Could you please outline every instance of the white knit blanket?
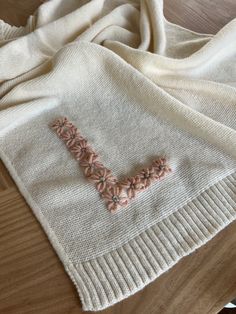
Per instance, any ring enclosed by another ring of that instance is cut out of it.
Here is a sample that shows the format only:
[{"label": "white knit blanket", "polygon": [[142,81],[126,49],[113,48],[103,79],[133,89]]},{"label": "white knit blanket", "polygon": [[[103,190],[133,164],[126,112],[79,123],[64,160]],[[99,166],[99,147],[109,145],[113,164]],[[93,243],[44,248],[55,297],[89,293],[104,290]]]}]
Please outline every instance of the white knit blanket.
[{"label": "white knit blanket", "polygon": [[[46,233],[78,291],[84,310],[101,310],[133,294],[155,279],[185,256],[204,244],[236,218],[236,20],[232,21],[215,35],[199,34],[168,22],[163,15],[163,4],[161,0],[51,0],[41,5],[36,14],[30,17],[26,27],[17,28],[0,21],[0,156]],[[93,174],[93,181],[81,162],[80,147],[71,154],[68,141],[62,138],[50,126],[55,119],[66,116],[77,129],[79,133],[99,156],[99,160],[119,183],[129,178],[135,178],[135,189],[132,185],[124,201],[126,206],[116,206],[119,195],[114,197],[109,187],[105,188],[97,178],[97,174]],[[163,156],[172,171],[160,180],[160,167],[154,174],[152,161]]]}]

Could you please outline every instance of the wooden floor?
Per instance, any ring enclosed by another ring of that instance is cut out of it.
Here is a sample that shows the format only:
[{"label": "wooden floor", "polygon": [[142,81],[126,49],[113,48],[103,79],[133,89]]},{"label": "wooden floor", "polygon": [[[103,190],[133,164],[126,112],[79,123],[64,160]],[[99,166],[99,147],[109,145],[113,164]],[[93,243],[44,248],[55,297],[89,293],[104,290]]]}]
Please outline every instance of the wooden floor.
[{"label": "wooden floor", "polygon": [[[74,287],[69,279],[40,226],[14,184],[2,163],[0,163],[0,314],[78,314],[82,312],[80,302]],[[227,228],[206,245],[182,260],[168,272],[137,294],[101,313],[108,314],[214,314],[219,312],[225,304],[236,296],[236,222]],[[236,0],[165,0],[165,15],[172,21],[196,31],[208,33],[215,33],[225,24],[236,16]],[[20,25],[25,23],[27,17],[39,4],[40,0],[0,0],[0,17],[11,24]],[[234,310],[228,310],[227,313],[236,313]]]}]

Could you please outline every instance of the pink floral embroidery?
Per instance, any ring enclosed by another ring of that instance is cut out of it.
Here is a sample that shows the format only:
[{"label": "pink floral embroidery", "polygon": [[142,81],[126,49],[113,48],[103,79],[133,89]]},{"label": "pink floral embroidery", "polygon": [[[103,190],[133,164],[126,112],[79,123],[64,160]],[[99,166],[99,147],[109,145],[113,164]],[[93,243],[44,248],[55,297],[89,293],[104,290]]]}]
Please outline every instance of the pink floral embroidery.
[{"label": "pink floral embroidery", "polygon": [[67,130],[61,134],[61,138],[65,141],[67,146],[70,147],[71,147],[77,143],[82,140],[82,138],[79,133],[78,133],[76,128],[71,128]]},{"label": "pink floral embroidery", "polygon": [[128,199],[124,190],[120,187],[116,185],[116,186],[106,189],[102,196],[107,203],[108,208],[111,212],[115,212],[121,207],[123,207],[127,205],[129,200]]},{"label": "pink floral embroidery", "polygon": [[127,189],[127,194],[130,199],[136,197],[137,193],[143,190],[145,187],[144,183],[142,181],[140,176],[138,174],[137,176],[128,178],[124,180],[120,183],[120,186],[125,189]]},{"label": "pink floral embroidery", "polygon": [[83,160],[81,159],[86,158],[87,155],[90,154],[94,153],[95,154],[90,146],[88,145],[87,140],[86,140],[82,138],[82,139],[69,149],[74,154],[76,159],[79,160]]},{"label": "pink floral embroidery", "polygon": [[144,169],[136,176],[127,178],[119,183],[116,177],[112,175],[111,171],[106,168],[99,160],[98,156],[88,144],[86,139],[82,137],[76,127],[65,117],[57,120],[50,126],[55,130],[59,137],[63,140],[70,151],[79,162],[80,165],[84,172],[84,174],[90,181],[94,183],[101,196],[106,202],[109,211],[114,212],[121,207],[125,206],[140,192],[144,190],[154,182],[161,179],[169,172],[171,172],[171,168],[167,164],[165,158],[159,158],[153,162],[151,167]]},{"label": "pink floral embroidery", "polygon": [[111,171],[104,167],[105,168],[99,169],[98,169],[96,173],[92,174],[89,178],[89,180],[94,182],[96,185],[97,190],[101,193],[105,191],[110,186],[115,184],[117,180],[116,179],[113,175],[112,177]]},{"label": "pink floral embroidery", "polygon": [[63,133],[65,129],[68,129],[73,128],[73,124],[70,122],[68,120],[65,116],[64,118],[60,118],[55,121],[52,125],[52,128],[56,130],[56,131],[59,136]]},{"label": "pink floral embroidery", "polygon": [[140,177],[145,187],[146,188],[150,186],[153,182],[159,179],[159,177],[154,168],[155,167],[151,167],[149,168],[143,169],[140,174]]},{"label": "pink floral embroidery", "polygon": [[172,172],[171,168],[167,165],[166,160],[165,158],[160,158],[156,160],[154,160],[152,165],[153,167],[156,171],[158,173],[159,179],[162,179],[167,173]]},{"label": "pink floral embroidery", "polygon": [[94,175],[95,170],[104,168],[103,164],[98,160],[98,156],[93,153],[89,153],[91,154],[87,154],[87,157],[81,160],[83,161],[80,162],[80,166],[84,168],[84,172],[86,177],[91,177],[89,176]]}]

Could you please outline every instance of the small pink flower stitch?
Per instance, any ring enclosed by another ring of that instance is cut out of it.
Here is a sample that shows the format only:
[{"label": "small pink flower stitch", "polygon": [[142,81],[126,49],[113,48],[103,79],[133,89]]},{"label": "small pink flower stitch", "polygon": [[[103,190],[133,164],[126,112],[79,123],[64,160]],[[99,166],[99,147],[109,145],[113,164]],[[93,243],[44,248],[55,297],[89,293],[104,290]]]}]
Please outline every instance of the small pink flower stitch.
[{"label": "small pink flower stitch", "polygon": [[129,201],[129,200],[127,197],[127,196],[122,188],[116,185],[105,190],[105,191],[102,195],[103,199],[107,202],[107,206],[110,211],[110,212],[114,213],[115,212],[121,207],[123,207],[127,205]]},{"label": "small pink flower stitch", "polygon": [[143,169],[140,174],[140,177],[145,187],[146,188],[150,186],[153,182],[159,179],[159,177],[154,168],[155,167],[151,167],[149,168]]},{"label": "small pink flower stitch", "polygon": [[82,139],[79,140],[79,142],[75,142],[77,143],[73,146],[69,148],[72,153],[74,154],[76,159],[80,161],[84,158],[89,154],[95,154],[90,146],[88,145],[87,140],[86,140],[82,138]]},{"label": "small pink flower stitch", "polygon": [[97,171],[89,177],[89,180],[95,183],[96,185],[96,189],[101,193],[111,185],[113,185],[116,183],[116,179],[113,175],[112,177],[111,171],[104,167]]},{"label": "small pink flower stitch", "polygon": [[61,138],[66,142],[66,144],[69,148],[71,147],[80,141],[81,141],[82,138],[76,128],[72,127],[74,128],[71,128],[65,131],[65,132],[61,134]]},{"label": "small pink flower stitch", "polygon": [[84,168],[84,172],[86,177],[88,177],[92,175],[97,170],[95,169],[99,169],[104,168],[103,164],[99,161],[98,160],[98,156],[93,153],[89,153],[86,157],[87,158],[82,159],[81,163],[80,161],[80,166]]},{"label": "small pink flower stitch", "polygon": [[159,178],[163,178],[166,174],[167,173],[172,172],[171,168],[166,164],[166,159],[164,158],[160,158],[156,160],[154,160],[152,165],[155,170],[157,173],[159,177]]},{"label": "small pink flower stitch", "polygon": [[61,135],[65,130],[66,129],[74,128],[73,124],[70,122],[68,120],[65,116],[64,118],[60,118],[54,121],[54,122],[51,127],[55,130],[56,130],[57,133],[60,137]]},{"label": "small pink flower stitch", "polygon": [[136,197],[137,193],[144,189],[145,187],[143,182],[142,181],[140,176],[138,174],[137,176],[128,178],[121,182],[120,185],[122,188],[127,189],[127,194],[130,199]]}]

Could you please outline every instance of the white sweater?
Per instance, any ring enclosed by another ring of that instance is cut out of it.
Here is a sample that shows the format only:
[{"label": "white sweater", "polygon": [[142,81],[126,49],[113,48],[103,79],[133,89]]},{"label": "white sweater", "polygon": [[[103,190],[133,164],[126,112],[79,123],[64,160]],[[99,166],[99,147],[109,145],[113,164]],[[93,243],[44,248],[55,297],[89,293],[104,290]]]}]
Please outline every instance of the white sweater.
[{"label": "white sweater", "polygon": [[[94,0],[90,1],[66,0],[52,0],[41,5],[36,14],[28,19],[27,27],[17,28],[0,21],[0,156],[44,229],[79,293],[84,310],[96,311],[108,307],[141,289],[175,264],[183,257],[205,243],[236,218],[236,19],[231,22],[215,35],[198,34],[166,21],[163,15],[162,0]],[[60,116],[66,116],[79,130],[96,152],[102,162],[119,180],[136,174],[158,156],[164,156],[172,170],[163,180],[155,182],[115,213],[110,212],[95,187],[85,176],[78,162],[49,125]]]}]

